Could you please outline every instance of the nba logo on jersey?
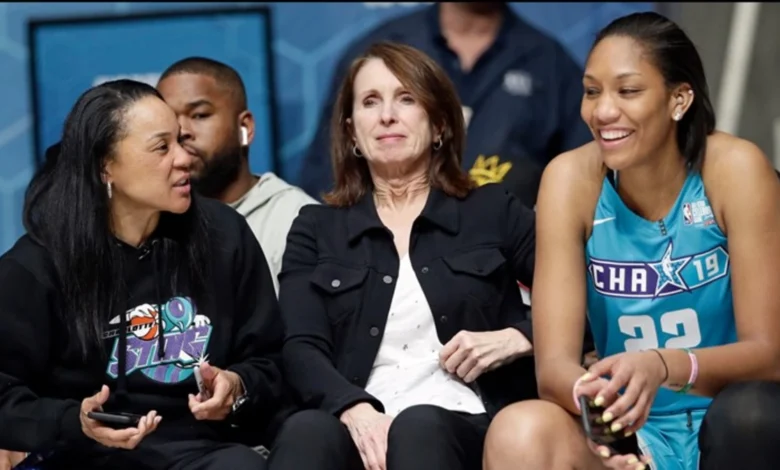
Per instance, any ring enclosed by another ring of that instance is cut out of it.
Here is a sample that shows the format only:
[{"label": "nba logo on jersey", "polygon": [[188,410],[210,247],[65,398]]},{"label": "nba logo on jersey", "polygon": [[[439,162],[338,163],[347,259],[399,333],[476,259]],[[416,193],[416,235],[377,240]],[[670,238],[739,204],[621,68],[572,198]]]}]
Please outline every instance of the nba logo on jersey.
[{"label": "nba logo on jersey", "polygon": [[683,203],[683,220],[685,225],[695,225],[702,224],[705,226],[711,225],[714,221],[712,210],[710,206],[706,200],[700,200],[690,203]]},{"label": "nba logo on jersey", "polygon": [[684,203],[683,206],[683,216],[685,225],[691,225],[693,222],[693,217],[690,204],[688,203]]}]

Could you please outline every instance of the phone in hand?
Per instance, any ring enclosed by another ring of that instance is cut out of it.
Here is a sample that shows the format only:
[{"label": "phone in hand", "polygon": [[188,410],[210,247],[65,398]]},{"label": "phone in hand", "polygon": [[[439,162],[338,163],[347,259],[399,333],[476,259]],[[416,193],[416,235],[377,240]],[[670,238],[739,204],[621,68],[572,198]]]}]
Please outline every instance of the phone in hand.
[{"label": "phone in hand", "polygon": [[121,428],[134,427],[138,425],[143,415],[127,413],[103,412],[93,411],[86,413],[88,417],[110,427]]},{"label": "phone in hand", "polygon": [[12,468],[15,470],[38,470],[41,468],[45,468],[45,465],[41,465],[54,454],[54,450],[42,453],[31,453],[22,461]]},{"label": "phone in hand", "polygon": [[212,397],[205,386],[199,366],[194,366],[194,374],[199,392],[202,399],[206,400]]},{"label": "phone in hand", "polygon": [[635,433],[626,438],[623,432],[613,433],[609,427],[609,423],[602,423],[601,417],[606,408],[601,406],[592,406],[587,396],[582,395],[578,397],[580,406],[582,425],[586,435],[590,440],[599,445],[603,445],[609,447],[612,454],[618,454],[623,455],[632,454],[638,457],[642,456]]}]

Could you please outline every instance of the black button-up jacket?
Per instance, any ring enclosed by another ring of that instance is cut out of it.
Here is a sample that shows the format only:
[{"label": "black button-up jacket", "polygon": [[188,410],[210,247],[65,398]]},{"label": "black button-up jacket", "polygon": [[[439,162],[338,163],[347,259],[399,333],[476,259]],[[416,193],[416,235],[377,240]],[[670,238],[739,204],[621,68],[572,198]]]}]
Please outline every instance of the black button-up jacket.
[{"label": "black button-up jacket", "polygon": [[[399,258],[391,233],[379,219],[372,197],[369,193],[357,205],[347,208],[312,205],[303,207],[290,229],[280,275],[280,305],[286,329],[286,338],[283,353],[286,377],[307,408],[318,408],[337,415],[358,402],[367,402],[383,413],[383,404],[364,390],[382,339],[399,269]],[[445,345],[460,330],[479,332],[515,327],[531,340],[530,312],[522,301],[517,281],[529,287],[532,283],[535,239],[534,212],[499,185],[491,184],[473,190],[464,200],[451,197],[433,188],[422,212],[413,224],[409,250],[410,260],[432,311],[439,340]],[[490,416],[509,403],[534,396],[536,389],[532,357],[526,357],[482,375],[477,382]]]}]

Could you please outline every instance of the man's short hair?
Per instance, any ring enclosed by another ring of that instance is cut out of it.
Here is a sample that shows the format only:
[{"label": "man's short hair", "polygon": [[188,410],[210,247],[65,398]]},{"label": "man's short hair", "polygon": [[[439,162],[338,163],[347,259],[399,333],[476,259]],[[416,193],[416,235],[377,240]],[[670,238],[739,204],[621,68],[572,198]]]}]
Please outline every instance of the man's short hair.
[{"label": "man's short hair", "polygon": [[161,76],[159,82],[170,76],[175,74],[186,73],[204,75],[214,78],[217,83],[228,91],[234,94],[237,101],[236,103],[242,110],[247,108],[246,90],[243,81],[237,71],[228,65],[215,60],[203,57],[189,57],[177,61],[166,69]]}]

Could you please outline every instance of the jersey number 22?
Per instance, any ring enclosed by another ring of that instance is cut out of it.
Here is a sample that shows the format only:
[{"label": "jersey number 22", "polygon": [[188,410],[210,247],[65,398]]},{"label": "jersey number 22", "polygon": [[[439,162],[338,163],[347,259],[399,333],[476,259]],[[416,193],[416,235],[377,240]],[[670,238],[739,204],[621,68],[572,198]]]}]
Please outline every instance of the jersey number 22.
[{"label": "jersey number 22", "polygon": [[699,325],[698,316],[695,310],[686,307],[686,309],[676,310],[664,313],[660,318],[660,327],[663,332],[670,336],[663,345],[659,344],[658,332],[653,317],[646,315],[631,315],[621,316],[618,320],[620,331],[631,338],[625,340],[624,347],[627,352],[639,351],[661,347],[666,348],[693,348],[699,345],[701,341],[701,331]]}]

